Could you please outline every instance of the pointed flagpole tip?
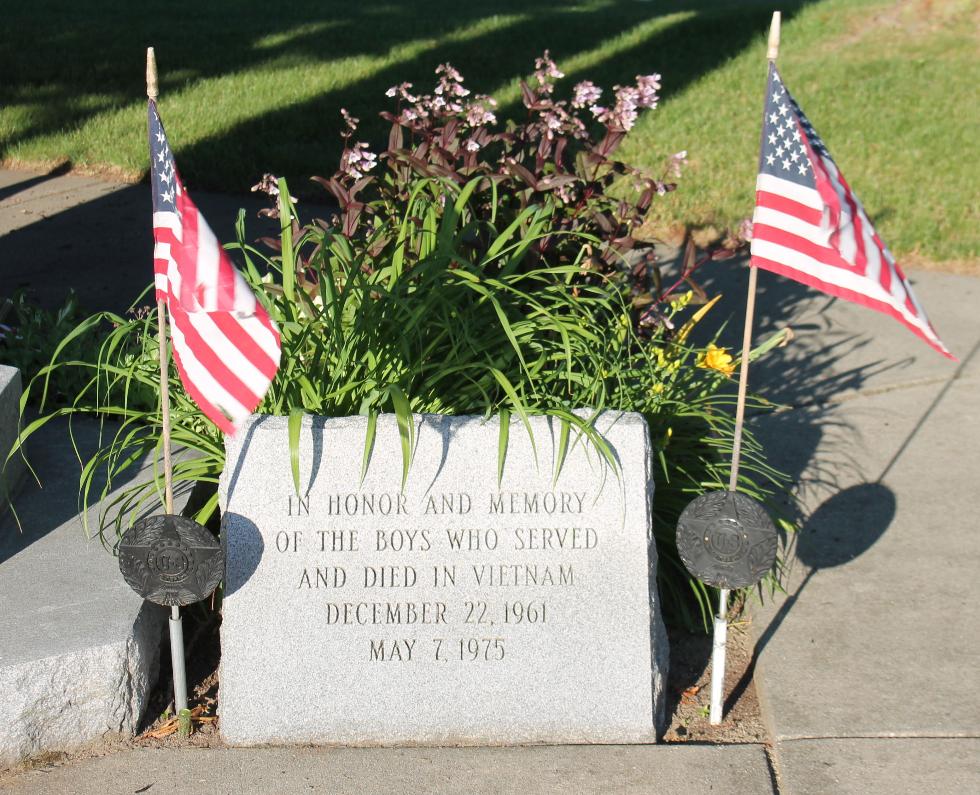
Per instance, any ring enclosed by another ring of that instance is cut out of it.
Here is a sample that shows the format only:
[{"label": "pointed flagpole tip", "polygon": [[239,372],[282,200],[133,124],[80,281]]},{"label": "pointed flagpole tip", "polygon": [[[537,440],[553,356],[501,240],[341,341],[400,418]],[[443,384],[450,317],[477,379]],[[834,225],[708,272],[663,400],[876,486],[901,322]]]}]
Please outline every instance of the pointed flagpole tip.
[{"label": "pointed flagpole tip", "polygon": [[154,47],[148,47],[146,59],[146,87],[148,99],[156,100],[158,96],[158,87],[157,70]]},{"label": "pointed flagpole tip", "polygon": [[781,16],[781,11],[773,12],[768,41],[767,58],[768,62],[775,62],[778,56],[780,40]]}]

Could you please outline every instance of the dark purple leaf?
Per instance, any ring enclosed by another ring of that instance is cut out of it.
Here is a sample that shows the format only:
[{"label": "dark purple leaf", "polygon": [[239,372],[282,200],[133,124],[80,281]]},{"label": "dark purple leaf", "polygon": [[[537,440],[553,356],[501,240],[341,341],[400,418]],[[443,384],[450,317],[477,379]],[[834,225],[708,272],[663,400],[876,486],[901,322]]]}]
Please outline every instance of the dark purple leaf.
[{"label": "dark purple leaf", "polygon": [[388,146],[389,151],[395,151],[400,149],[404,146],[403,139],[404,141],[403,131],[401,125],[396,122],[392,119],[393,123],[390,132]]},{"label": "dark purple leaf", "polygon": [[648,186],[643,192],[636,204],[636,208],[641,215],[645,215],[651,204],[654,192],[652,187]]},{"label": "dark purple leaf", "polygon": [[552,174],[544,177],[537,182],[537,190],[543,191],[552,190],[565,186],[574,184],[580,181],[577,177],[565,174]]},{"label": "dark purple leaf", "polygon": [[607,130],[606,134],[598,146],[596,151],[604,157],[608,157],[620,144],[625,136],[624,132],[616,130]]},{"label": "dark purple leaf", "polygon": [[336,198],[342,209],[346,207],[350,202],[351,198],[347,191],[340,184],[335,178],[327,179],[317,176],[315,176],[310,179],[320,184],[324,187]]},{"label": "dark purple leaf", "polygon": [[561,136],[556,139],[554,155],[554,163],[559,169],[563,168],[562,160],[564,152],[568,142],[567,137]]},{"label": "dark purple leaf", "polygon": [[530,88],[526,82],[523,79],[520,84],[523,102],[526,107],[532,108],[537,104],[538,98],[534,91]]},{"label": "dark purple leaf", "polygon": [[537,181],[532,173],[525,167],[512,158],[509,158],[504,165],[505,169],[514,176],[521,179],[533,189],[537,189]]},{"label": "dark purple leaf", "polygon": [[356,231],[364,204],[360,202],[351,202],[344,215],[343,226],[343,234],[347,237],[352,237]]}]

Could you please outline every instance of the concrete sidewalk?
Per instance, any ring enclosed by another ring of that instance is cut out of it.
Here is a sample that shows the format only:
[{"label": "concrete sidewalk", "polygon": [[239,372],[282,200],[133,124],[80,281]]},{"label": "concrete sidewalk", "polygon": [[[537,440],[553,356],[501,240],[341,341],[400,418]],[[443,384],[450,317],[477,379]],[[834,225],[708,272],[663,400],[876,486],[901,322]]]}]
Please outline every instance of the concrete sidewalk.
[{"label": "concrete sidewalk", "polygon": [[[980,279],[929,272],[911,273],[915,288],[945,342],[961,359],[960,365],[943,359],[892,319],[765,273],[760,274],[757,340],[788,323],[797,338],[753,369],[751,386],[787,408],[754,421],[772,465],[792,475],[804,514],[785,595],[756,611],[757,658],[755,678],[772,745],[718,746],[551,747],[515,749],[290,749],[154,751],[134,750],[21,774],[5,781],[10,792],[176,792],[179,780],[205,791],[238,793],[280,791],[360,792],[392,787],[408,792],[739,792],[822,793],[974,792],[980,790],[980,691],[977,686],[980,546],[974,496],[980,476],[980,329]],[[117,308],[131,299],[128,267],[141,268],[134,291],[148,282],[149,204],[146,186],[108,187],[68,175],[19,188],[30,175],[0,171],[0,245],[4,274],[38,285],[38,269],[63,268],[65,240],[76,248],[92,211],[115,207],[114,228],[137,228],[124,247],[138,265],[105,252],[103,272],[91,287],[89,309]],[[746,269],[722,262],[707,279],[726,296],[712,319],[732,313],[732,339],[739,337]],[[238,198],[196,196],[219,235],[227,240]],[[57,200],[46,219],[32,220],[23,212]],[[95,239],[81,248],[80,261],[88,263],[99,245]],[[57,302],[56,290],[47,290],[44,300]]]},{"label": "concrete sidewalk", "polygon": [[197,792],[217,795],[319,793],[359,795],[370,793],[471,793],[475,795],[537,795],[541,793],[617,793],[639,795],[654,793],[689,793],[695,795],[714,793],[765,793],[774,792],[764,750],[759,746],[653,746],[546,746],[506,748],[343,749],[326,748],[189,749],[181,752],[149,749],[119,753],[62,767],[32,771],[9,782],[9,792],[19,795],[129,795],[140,792],[157,795]]},{"label": "concrete sidewalk", "polygon": [[[980,468],[980,329],[975,308],[980,304],[980,279],[936,273],[912,273],[917,294],[960,363],[948,362],[885,315],[811,293],[790,304],[778,304],[761,325],[773,328],[786,321],[798,329],[799,338],[758,369],[753,385],[790,403],[792,409],[767,416],[755,424],[772,466],[793,474],[804,515],[788,581],[788,595],[757,611],[754,621],[757,638],[755,681],[774,745],[773,758],[781,793],[871,792],[976,792],[980,787],[980,690],[977,686],[980,549],[975,504]],[[760,273],[765,292],[779,278]],[[793,384],[781,379],[783,373],[793,374]]]}]

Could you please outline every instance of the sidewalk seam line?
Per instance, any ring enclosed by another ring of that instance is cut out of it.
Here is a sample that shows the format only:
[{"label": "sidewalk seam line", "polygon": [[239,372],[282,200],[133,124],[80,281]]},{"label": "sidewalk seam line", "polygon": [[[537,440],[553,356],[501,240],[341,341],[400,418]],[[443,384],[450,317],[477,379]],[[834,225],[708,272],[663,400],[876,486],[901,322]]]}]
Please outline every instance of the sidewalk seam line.
[{"label": "sidewalk seam line", "polygon": [[784,735],[778,737],[777,743],[801,741],[844,740],[881,740],[926,739],[947,740],[980,739],[980,733],[963,733],[959,734],[943,733],[920,734],[920,733],[908,733],[874,734],[811,735]]},{"label": "sidewalk seam line", "polygon": [[767,416],[771,414],[780,414],[803,409],[833,407],[866,397],[874,397],[884,394],[914,389],[946,383],[972,382],[977,376],[970,375],[966,376],[961,375],[953,378],[939,377],[914,381],[895,385],[872,388],[836,398],[829,398],[825,400],[804,401],[799,403],[778,405],[772,410],[760,410],[752,413],[753,417]]}]

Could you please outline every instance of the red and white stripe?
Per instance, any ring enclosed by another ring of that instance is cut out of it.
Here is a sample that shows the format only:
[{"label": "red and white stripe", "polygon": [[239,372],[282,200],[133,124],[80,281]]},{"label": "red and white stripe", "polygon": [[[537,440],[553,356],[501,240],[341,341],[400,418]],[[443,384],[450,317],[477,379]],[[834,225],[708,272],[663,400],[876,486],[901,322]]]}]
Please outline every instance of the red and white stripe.
[{"label": "red and white stripe", "polygon": [[167,299],[174,356],[184,388],[202,411],[225,433],[233,433],[261,402],[277,372],[280,360],[281,346],[278,329],[239,272],[235,268],[197,208],[175,175],[178,212],[156,212],[153,217],[155,282],[158,296]]},{"label": "red and white stripe", "polygon": [[752,264],[804,283],[835,296],[881,311],[897,319],[943,355],[956,360],[936,334],[906,277],[876,233],[861,204],[831,159],[815,151],[800,124],[801,137],[816,180],[816,190],[767,173],[760,173],[758,179],[751,248]]}]

